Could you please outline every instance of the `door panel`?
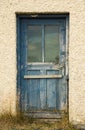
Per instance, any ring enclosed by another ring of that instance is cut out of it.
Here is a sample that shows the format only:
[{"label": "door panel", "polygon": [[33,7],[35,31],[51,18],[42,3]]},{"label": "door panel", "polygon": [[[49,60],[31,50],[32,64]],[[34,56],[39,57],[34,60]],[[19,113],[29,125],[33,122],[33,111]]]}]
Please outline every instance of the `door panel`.
[{"label": "door panel", "polygon": [[22,111],[26,113],[30,112],[29,113],[33,112],[37,113],[35,114],[36,116],[38,111],[42,113],[39,115],[43,115],[43,117],[45,117],[44,113],[49,112],[49,118],[51,117],[55,117],[53,112],[57,112],[62,110],[64,111],[66,110],[67,100],[67,85],[65,77],[66,77],[66,73],[65,72],[66,68],[65,63],[66,65],[66,41],[65,39],[66,35],[65,20],[63,19],[29,19],[25,18],[20,21],[20,71],[20,106]]},{"label": "door panel", "polygon": [[[59,102],[59,96],[58,96],[58,92],[60,92],[58,91],[58,79],[47,79],[47,107],[48,107],[48,109],[51,109],[51,110],[58,110],[59,109],[59,103],[58,103]],[[49,75],[50,73],[51,75],[58,74],[58,71],[54,71],[54,70],[47,70],[47,74]],[[57,101],[58,101],[58,102]]]},{"label": "door panel", "polygon": [[[28,96],[29,101],[28,104],[29,102],[28,109],[30,108],[31,109],[39,109],[40,107],[40,84],[38,79],[31,79],[28,81],[28,85],[29,91],[28,89],[29,93],[29,98]],[[29,71],[29,73],[27,74],[32,75],[37,75],[41,73],[38,71]]]}]

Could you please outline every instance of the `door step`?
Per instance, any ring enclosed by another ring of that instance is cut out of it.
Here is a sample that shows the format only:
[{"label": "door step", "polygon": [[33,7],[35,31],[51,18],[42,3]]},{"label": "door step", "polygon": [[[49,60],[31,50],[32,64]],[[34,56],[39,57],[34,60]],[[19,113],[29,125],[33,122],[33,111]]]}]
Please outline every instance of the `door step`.
[{"label": "door step", "polygon": [[26,113],[23,115],[30,117],[38,119],[44,119],[49,120],[47,119],[52,120],[61,119],[63,117],[64,113],[56,112],[28,112],[30,113]]}]

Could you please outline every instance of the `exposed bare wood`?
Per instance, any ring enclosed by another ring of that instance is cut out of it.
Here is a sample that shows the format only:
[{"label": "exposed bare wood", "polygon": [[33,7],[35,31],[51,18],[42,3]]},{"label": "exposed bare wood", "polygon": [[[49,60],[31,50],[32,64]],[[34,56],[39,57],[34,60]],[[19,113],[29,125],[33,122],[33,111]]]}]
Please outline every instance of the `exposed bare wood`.
[{"label": "exposed bare wood", "polygon": [[27,79],[32,79],[41,78],[39,79],[46,78],[62,78],[62,75],[25,75],[24,78]]}]

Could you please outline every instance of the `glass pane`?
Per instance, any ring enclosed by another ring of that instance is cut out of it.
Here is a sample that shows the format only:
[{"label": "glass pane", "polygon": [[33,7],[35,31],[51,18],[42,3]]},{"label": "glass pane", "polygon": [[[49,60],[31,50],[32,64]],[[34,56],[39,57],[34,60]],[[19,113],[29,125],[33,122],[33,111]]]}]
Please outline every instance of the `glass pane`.
[{"label": "glass pane", "polygon": [[29,26],[28,29],[28,49],[27,54],[28,56],[27,61],[30,62],[41,62],[42,60],[42,53],[41,55],[42,51],[41,47],[42,37],[42,33],[41,26]]},{"label": "glass pane", "polygon": [[57,26],[45,26],[45,62],[55,62],[56,64],[59,63],[59,27]]}]

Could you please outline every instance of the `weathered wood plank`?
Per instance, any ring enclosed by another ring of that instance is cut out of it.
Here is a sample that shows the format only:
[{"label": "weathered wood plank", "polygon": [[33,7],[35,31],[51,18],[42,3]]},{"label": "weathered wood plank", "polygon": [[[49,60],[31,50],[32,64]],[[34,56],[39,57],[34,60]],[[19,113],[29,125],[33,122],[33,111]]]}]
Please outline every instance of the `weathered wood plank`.
[{"label": "weathered wood plank", "polygon": [[34,112],[30,113],[32,112],[28,113],[25,113],[26,116],[31,116],[29,117],[33,116],[31,117],[36,118],[40,119],[38,118],[43,119],[60,119],[61,118],[63,114],[62,113],[54,112],[45,112],[41,113],[43,112],[40,112],[36,113],[38,112],[32,113]]},{"label": "weathered wood plank", "polygon": [[24,75],[24,79],[37,79],[37,78],[42,79],[45,78],[43,79],[48,78],[62,78],[62,75]]}]

